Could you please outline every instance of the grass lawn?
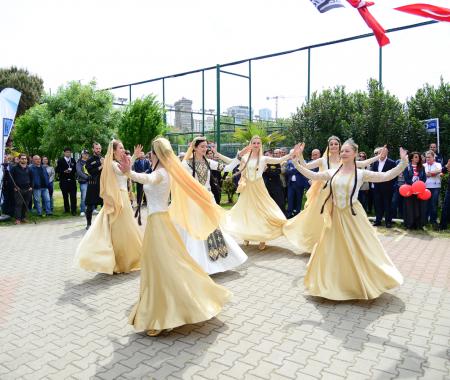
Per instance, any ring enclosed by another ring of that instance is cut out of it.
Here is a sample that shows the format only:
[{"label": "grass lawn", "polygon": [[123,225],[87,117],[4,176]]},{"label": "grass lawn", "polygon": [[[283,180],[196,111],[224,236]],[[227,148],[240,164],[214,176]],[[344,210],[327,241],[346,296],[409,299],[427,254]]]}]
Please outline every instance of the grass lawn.
[{"label": "grass lawn", "polygon": [[[59,183],[55,183],[53,196],[54,202],[54,212],[52,216],[44,217],[38,217],[34,212],[26,218],[31,222],[36,221],[37,224],[49,220],[56,220],[70,218],[76,218],[83,219],[83,223],[85,218],[80,218],[79,213],[80,193],[78,188],[77,195],[78,215],[74,216],[64,213],[64,208],[62,195],[59,187]],[[394,223],[394,229],[387,229],[383,227],[378,227],[377,229],[381,234],[400,233],[398,234],[409,233],[432,237],[441,237],[450,238],[450,229],[443,232],[434,231],[430,226],[426,226],[423,231],[412,231],[405,228],[402,223]],[[229,210],[234,204],[238,198],[237,194],[234,194],[232,204],[228,203],[228,198],[226,194],[222,192],[221,205],[224,209]],[[15,218],[11,218],[5,221],[0,221],[0,227],[14,225]],[[373,216],[373,214],[368,214],[368,216]],[[305,202],[305,196],[303,200]]]}]

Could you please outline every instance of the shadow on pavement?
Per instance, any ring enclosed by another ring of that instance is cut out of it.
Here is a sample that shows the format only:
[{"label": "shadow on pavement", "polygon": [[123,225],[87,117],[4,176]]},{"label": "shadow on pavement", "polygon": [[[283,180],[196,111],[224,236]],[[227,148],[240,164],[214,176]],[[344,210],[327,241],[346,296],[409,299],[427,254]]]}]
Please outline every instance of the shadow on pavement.
[{"label": "shadow on pavement", "polygon": [[93,308],[88,304],[83,301],[83,298],[95,295],[100,292],[104,291],[110,287],[132,280],[139,277],[139,271],[135,271],[127,274],[119,274],[111,275],[99,273],[92,278],[77,284],[70,280],[65,282],[64,293],[57,299],[57,305],[71,304],[87,312],[90,317],[98,313],[97,309]]},{"label": "shadow on pavement", "polygon": [[110,361],[97,367],[96,377],[107,379],[116,378],[119,372],[124,378],[137,379],[165,379],[168,373],[176,373],[176,377],[181,377],[191,366],[200,364],[210,345],[214,343],[220,333],[227,329],[226,325],[215,317],[210,320],[197,324],[181,326],[168,333],[164,333],[156,337],[149,337],[143,332],[127,335],[128,341],[123,338],[114,338],[110,339],[113,346],[113,355]]},{"label": "shadow on pavement", "polygon": [[[424,367],[427,363],[427,359],[405,345],[398,343],[392,341],[390,336],[380,336],[373,325],[378,319],[391,314],[401,314],[405,309],[404,301],[392,294],[388,293],[384,293],[378,299],[366,301],[362,300],[339,301],[335,301],[324,299],[319,297],[307,296],[306,299],[313,304],[317,311],[321,314],[323,322],[319,322],[314,320],[300,320],[287,325],[282,329],[285,331],[291,331],[302,326],[308,325],[326,332],[335,338],[342,341],[342,347],[349,350],[362,352],[366,343],[370,343],[371,347],[378,347],[380,352],[384,350],[386,346],[396,349],[401,353],[402,362],[414,361],[424,374]],[[397,378],[403,378],[399,371],[398,364],[394,367],[387,369],[387,372],[397,374]],[[383,361],[382,358],[374,358],[373,360]]]}]

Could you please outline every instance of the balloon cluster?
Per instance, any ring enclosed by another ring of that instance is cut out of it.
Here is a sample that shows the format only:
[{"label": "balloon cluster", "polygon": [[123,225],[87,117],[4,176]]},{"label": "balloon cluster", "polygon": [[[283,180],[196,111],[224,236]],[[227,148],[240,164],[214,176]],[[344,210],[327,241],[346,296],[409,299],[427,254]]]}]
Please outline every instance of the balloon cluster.
[{"label": "balloon cluster", "polygon": [[415,182],[411,185],[406,184],[402,185],[399,189],[399,193],[404,197],[409,197],[414,194],[415,195],[420,199],[425,201],[431,198],[431,194],[430,190],[426,189],[426,186],[424,182],[419,180]]}]

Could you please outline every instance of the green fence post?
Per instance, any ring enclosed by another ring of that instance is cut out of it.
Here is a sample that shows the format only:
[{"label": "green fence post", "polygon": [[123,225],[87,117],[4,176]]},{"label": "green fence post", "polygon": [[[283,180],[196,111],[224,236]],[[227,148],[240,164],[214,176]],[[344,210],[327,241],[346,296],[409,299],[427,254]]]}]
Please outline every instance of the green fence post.
[{"label": "green fence post", "polygon": [[248,63],[249,63],[248,70],[249,91],[249,122],[253,121],[252,120],[252,89],[251,70],[251,60],[249,60]]},{"label": "green fence post", "polygon": [[202,71],[202,136],[206,135],[205,134],[205,73],[203,69]]},{"label": "green fence post", "polygon": [[163,77],[162,82],[162,96],[163,100],[164,118],[164,125],[167,125],[167,119],[165,103],[165,80]]},{"label": "green fence post", "polygon": [[382,86],[382,47],[379,47],[379,87],[381,90]]},{"label": "green fence post", "polygon": [[307,101],[309,101],[310,97],[311,76],[311,50],[312,49],[308,48],[308,56],[307,69],[308,71],[307,76],[308,74],[307,83]]},{"label": "green fence post", "polygon": [[220,136],[221,130],[220,123],[221,125],[220,114],[221,114],[220,107],[220,65],[216,65],[216,92],[217,100],[216,98],[217,104],[217,111],[216,109],[217,118],[216,123],[217,121],[216,132],[216,142],[217,150],[220,151],[221,144],[220,141]]}]

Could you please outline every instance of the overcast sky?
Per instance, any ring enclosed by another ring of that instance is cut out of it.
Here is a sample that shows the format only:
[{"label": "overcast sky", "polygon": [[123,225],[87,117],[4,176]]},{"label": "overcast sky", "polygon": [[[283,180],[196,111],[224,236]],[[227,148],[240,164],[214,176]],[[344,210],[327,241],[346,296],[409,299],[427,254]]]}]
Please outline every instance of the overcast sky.
[{"label": "overcast sky", "polygon": [[[26,68],[44,79],[45,89],[53,91],[70,80],[80,80],[83,84],[95,78],[100,88],[144,80],[260,55],[273,53],[318,43],[370,32],[357,11],[351,8],[339,9],[321,15],[308,0],[230,0],[226,1],[136,0],[119,1],[115,0],[14,0],[2,4],[2,25],[3,34],[0,67],[16,66]],[[386,88],[404,100],[425,83],[438,84],[441,74],[447,82],[450,77],[450,23],[440,23],[411,30],[388,34],[392,43],[383,49],[383,81]],[[365,89],[368,77],[378,78],[378,44],[374,37],[366,39],[312,50],[312,91],[341,84],[350,90]],[[254,62],[252,66],[253,80],[253,107],[257,110],[266,106],[275,112],[275,101],[266,97],[285,96],[279,102],[279,116],[287,116],[303,101],[307,91],[307,53],[296,53],[286,56]],[[396,6],[417,2],[413,0],[378,0],[370,10],[385,29],[429,20],[392,10]],[[166,81],[166,101],[170,104],[183,96],[194,100],[194,109],[201,109],[201,75],[190,76]],[[244,79],[222,75],[222,110],[233,105],[248,105],[248,82]],[[215,72],[207,72],[206,77],[206,108],[216,108]],[[134,87],[132,96],[136,97],[152,92],[161,97],[161,83]],[[427,0],[431,4],[448,7],[449,0]],[[241,65],[227,70],[245,74],[248,66]],[[117,97],[128,97],[128,89],[114,92]]]}]

